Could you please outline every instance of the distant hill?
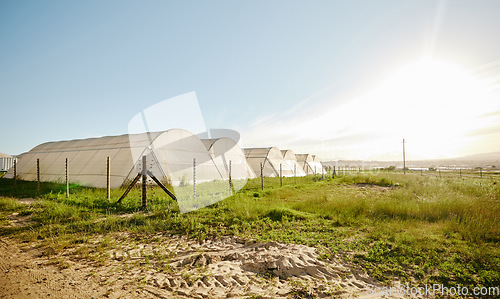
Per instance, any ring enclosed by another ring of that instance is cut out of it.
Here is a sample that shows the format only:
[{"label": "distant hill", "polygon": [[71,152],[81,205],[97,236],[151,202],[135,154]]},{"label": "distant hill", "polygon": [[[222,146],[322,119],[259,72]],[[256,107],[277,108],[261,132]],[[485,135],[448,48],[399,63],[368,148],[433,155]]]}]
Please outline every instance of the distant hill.
[{"label": "distant hill", "polygon": [[453,160],[480,161],[500,161],[500,152],[495,152],[491,153],[485,153],[470,155],[456,158],[446,159],[449,160]]}]

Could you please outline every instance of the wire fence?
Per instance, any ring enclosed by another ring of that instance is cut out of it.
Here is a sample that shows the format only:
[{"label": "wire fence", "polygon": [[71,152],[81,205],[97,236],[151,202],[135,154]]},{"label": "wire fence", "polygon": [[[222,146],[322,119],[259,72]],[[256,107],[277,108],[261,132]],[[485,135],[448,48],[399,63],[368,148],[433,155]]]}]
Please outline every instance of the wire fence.
[{"label": "wire fence", "polygon": [[[268,177],[264,175],[263,166],[261,163],[260,168],[260,172],[254,180],[244,180],[243,185],[249,184],[246,189],[258,189],[273,188],[299,184],[310,183],[327,179],[332,179],[343,176],[361,174],[408,174],[447,179],[482,179],[495,181],[500,179],[500,169],[484,169],[480,167],[474,168],[437,168],[401,169],[393,166],[385,168],[376,168],[364,169],[359,166],[325,166],[319,172],[316,168],[311,174],[306,167],[305,176],[297,176],[297,171],[294,167],[293,175],[283,176],[283,165],[279,164],[279,170],[274,177]],[[244,186],[239,186],[236,191],[233,184],[240,184],[239,180],[232,179],[231,174],[231,161],[229,161],[229,169],[228,180],[222,180],[216,185],[212,184],[209,191],[225,198],[230,196]],[[193,158],[192,165],[192,174],[193,178],[192,183],[185,186],[187,197],[197,200],[203,194],[208,192],[206,186],[197,181],[197,161]],[[148,185],[152,188],[155,183],[150,179],[147,180],[145,173],[141,171],[136,180],[129,185],[129,189],[134,188],[142,189],[142,193],[143,205],[146,206],[147,190]],[[66,198],[70,196],[70,179],[69,170],[71,166],[67,158],[65,159],[64,178]],[[110,201],[110,160],[108,156],[103,162],[106,166],[106,197]],[[40,167],[40,159],[36,159],[36,190],[40,195],[41,172],[43,172]],[[17,163],[13,164],[13,186],[15,191],[18,177],[17,174]],[[182,188],[176,188],[175,193],[179,193]],[[143,167],[147,168],[143,160]],[[123,196],[126,196],[127,190]]]},{"label": "wire fence", "polygon": [[393,167],[364,169],[360,167],[350,166],[331,167],[327,165],[326,169],[329,176],[339,176],[356,174],[360,173],[397,174],[413,174],[417,175],[441,178],[458,178],[492,179],[496,180],[500,179],[500,169],[484,169],[479,167],[475,168],[422,168],[414,169],[410,168],[405,170]]}]

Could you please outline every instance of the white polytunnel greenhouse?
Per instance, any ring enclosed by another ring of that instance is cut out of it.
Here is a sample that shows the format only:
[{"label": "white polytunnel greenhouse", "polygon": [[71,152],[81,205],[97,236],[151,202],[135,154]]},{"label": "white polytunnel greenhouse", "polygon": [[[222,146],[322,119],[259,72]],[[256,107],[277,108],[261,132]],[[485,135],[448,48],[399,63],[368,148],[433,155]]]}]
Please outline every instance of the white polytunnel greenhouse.
[{"label": "white polytunnel greenhouse", "polygon": [[[196,159],[196,174],[197,182],[204,182],[222,178],[214,164],[203,143],[194,135],[187,131],[180,129],[172,129],[167,131],[136,134],[131,134],[65,141],[49,142],[37,146],[22,156],[17,165],[17,174],[20,179],[33,181],[37,179],[37,159],[39,159],[40,181],[63,182],[65,179],[65,160],[68,159],[68,172],[70,182],[79,184],[83,186],[102,188],[106,187],[107,156],[110,160],[110,188],[117,188],[127,185],[136,175],[139,170],[142,155],[147,155],[147,164],[159,179],[165,181],[174,186],[191,183],[193,179],[193,159]],[[4,177],[13,178],[13,168]]]},{"label": "white polytunnel greenhouse", "polygon": [[291,150],[281,150],[283,157],[287,166],[287,169],[289,169],[293,172],[291,176],[296,176],[300,177],[306,175],[303,169],[299,164],[296,157],[295,153]]},{"label": "white polytunnel greenhouse", "polygon": [[318,155],[312,155],[313,161],[313,165],[312,163],[313,168],[316,167],[316,173],[319,174],[325,173],[326,175],[326,170],[325,168],[318,157],[316,156]]},{"label": "white polytunnel greenhouse", "polygon": [[263,177],[278,177],[280,174],[280,164],[282,168],[282,172],[283,176],[287,175],[288,176],[293,175],[293,170],[288,169],[282,155],[280,150],[275,147],[270,147],[266,148],[245,148],[244,150],[248,165],[252,168],[256,176],[260,176],[261,170],[261,164],[263,168]]},{"label": "white polytunnel greenhouse", "polygon": [[256,177],[254,172],[247,162],[244,152],[234,140],[227,137],[212,139],[203,139],[201,140],[205,145],[210,155],[221,175],[225,179],[229,179],[229,171],[231,171],[231,178],[236,180],[240,179],[244,180],[254,178]]},{"label": "white polytunnel greenhouse", "polygon": [[307,174],[320,174],[324,173],[324,169],[321,163],[317,161],[314,161],[314,159],[313,155],[309,154],[296,154],[297,162],[298,160],[299,165],[303,167],[304,172]]},{"label": "white polytunnel greenhouse", "polygon": [[4,172],[11,168],[14,164],[14,161],[17,159],[14,157],[6,154],[0,153],[0,171]]}]

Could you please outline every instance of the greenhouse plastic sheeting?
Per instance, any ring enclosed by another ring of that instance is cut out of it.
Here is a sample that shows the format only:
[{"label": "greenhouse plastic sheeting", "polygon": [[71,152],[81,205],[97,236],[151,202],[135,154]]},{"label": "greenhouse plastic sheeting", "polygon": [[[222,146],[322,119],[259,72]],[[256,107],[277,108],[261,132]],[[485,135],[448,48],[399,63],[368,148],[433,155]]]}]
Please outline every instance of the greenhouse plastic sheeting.
[{"label": "greenhouse plastic sheeting", "polygon": [[[68,158],[69,170],[69,179],[71,183],[75,183],[85,186],[102,188],[106,187],[107,157],[110,157],[110,184],[112,188],[117,188],[127,184],[138,174],[136,164],[140,163],[142,155],[155,156],[158,163],[155,173],[159,179],[166,180],[173,185],[192,183],[193,177],[193,159],[197,159],[197,180],[203,182],[221,178],[204,145],[197,137],[187,131],[179,129],[173,129],[167,131],[104,137],[65,141],[51,142],[41,144],[22,156],[17,165],[17,174],[20,179],[34,181],[37,177],[37,158],[40,162],[40,181],[64,182],[65,178],[65,159]],[[13,178],[13,168],[4,177]]]},{"label": "greenhouse plastic sheeting", "polygon": [[224,179],[229,179],[229,164],[231,164],[231,179],[247,179],[256,177],[254,172],[248,164],[243,151],[235,141],[230,138],[224,137],[225,138],[211,139],[204,139],[202,140]]},{"label": "greenhouse plastic sheeting", "polygon": [[280,164],[282,168],[283,176],[288,175],[286,176],[293,175],[293,169],[291,170],[287,168],[286,163],[279,149],[275,147],[271,147],[267,148],[248,148],[244,149],[244,150],[248,165],[252,168],[256,176],[260,176],[261,170],[261,163],[263,167],[263,177],[278,177],[280,173]]},{"label": "greenhouse plastic sheeting", "polygon": [[297,160],[295,153],[291,150],[281,150],[282,155],[285,162],[287,166],[288,167],[286,168],[291,170],[292,174],[287,176],[296,176],[301,177],[307,175],[304,171],[302,166],[300,166]]},{"label": "greenhouse plastic sheeting", "polygon": [[304,172],[306,172],[306,174],[320,174],[325,173],[323,167],[321,163],[317,161],[314,161],[313,155],[309,154],[296,154],[297,162],[298,160],[299,165],[303,167]]},{"label": "greenhouse plastic sheeting", "polygon": [[313,170],[316,169],[316,174],[326,174],[326,170],[319,159],[316,155],[312,155],[313,161],[311,167],[312,165]]}]

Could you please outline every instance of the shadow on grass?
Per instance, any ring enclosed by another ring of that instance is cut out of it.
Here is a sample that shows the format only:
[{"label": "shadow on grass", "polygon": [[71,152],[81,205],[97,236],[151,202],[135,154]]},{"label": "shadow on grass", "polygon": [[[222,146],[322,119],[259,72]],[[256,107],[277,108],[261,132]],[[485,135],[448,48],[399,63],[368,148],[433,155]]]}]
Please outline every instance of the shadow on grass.
[{"label": "shadow on grass", "polygon": [[[5,196],[17,198],[36,198],[47,194],[58,193],[62,193],[66,191],[66,186],[65,184],[50,182],[41,182],[39,191],[37,190],[38,186],[36,181],[30,181],[18,180],[14,181],[14,179],[0,178],[0,196]],[[75,191],[83,188],[78,185],[70,185],[70,190]]]}]

